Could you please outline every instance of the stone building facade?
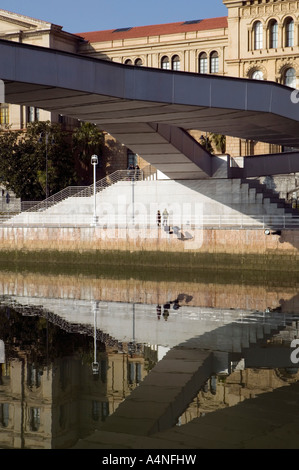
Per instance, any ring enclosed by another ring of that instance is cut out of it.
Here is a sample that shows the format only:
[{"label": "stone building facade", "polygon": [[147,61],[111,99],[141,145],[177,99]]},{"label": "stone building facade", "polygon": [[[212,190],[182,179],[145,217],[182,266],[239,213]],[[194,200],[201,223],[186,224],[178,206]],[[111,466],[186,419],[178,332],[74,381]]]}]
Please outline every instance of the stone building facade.
[{"label": "stone building facade", "polygon": [[[129,27],[103,31],[81,32],[74,34],[64,32],[61,26],[6,11],[0,9],[0,38],[52,48],[134,66],[144,66],[196,73],[211,74],[272,81],[296,88],[299,76],[299,0],[222,0],[227,9],[227,16],[218,18],[198,19],[173,23],[147,26]],[[33,120],[50,120],[61,123],[70,128],[77,123],[64,116],[55,115],[32,107],[21,107],[3,103],[0,107],[0,125],[10,124],[15,129],[22,129]],[[135,155],[128,149],[124,148],[109,135],[106,135],[106,151],[109,156],[110,173],[116,169],[126,167],[131,161],[143,168],[147,163],[139,156]],[[227,135],[226,140],[226,152],[233,156],[241,156],[278,152],[285,149],[264,143],[242,140]],[[197,140],[202,135],[200,131],[194,132],[190,128],[190,132]],[[198,12],[194,12],[195,19],[200,16],[200,7]]]}]

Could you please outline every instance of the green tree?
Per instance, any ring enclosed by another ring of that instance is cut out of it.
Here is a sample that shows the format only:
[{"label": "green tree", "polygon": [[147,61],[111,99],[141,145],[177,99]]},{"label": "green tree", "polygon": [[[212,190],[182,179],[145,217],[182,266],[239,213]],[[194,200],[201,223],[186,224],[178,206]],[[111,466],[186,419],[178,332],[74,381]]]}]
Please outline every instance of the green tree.
[{"label": "green tree", "polygon": [[48,181],[48,195],[53,194],[68,186],[77,184],[77,177],[72,152],[71,139],[68,133],[62,132],[61,128],[59,124],[52,124],[49,121],[45,122],[37,122],[29,124],[26,133],[13,131],[9,129],[5,129],[0,132],[0,178],[7,188],[11,190],[19,197],[23,200],[41,200],[45,198],[46,192],[46,181]]},{"label": "green tree", "polygon": [[102,152],[104,141],[103,133],[97,128],[97,126],[89,122],[81,122],[79,127],[74,131],[73,136],[73,149],[77,152],[79,159],[84,165],[88,166],[90,163],[90,159],[93,154],[100,155],[102,154]]},{"label": "green tree", "polygon": [[202,135],[199,142],[201,145],[201,146],[205,148],[208,152],[213,153],[213,146],[210,138],[209,135],[204,136]]},{"label": "green tree", "polygon": [[223,154],[225,153],[226,149],[226,136],[221,134],[212,133],[210,136],[211,136],[211,139],[217,150]]}]

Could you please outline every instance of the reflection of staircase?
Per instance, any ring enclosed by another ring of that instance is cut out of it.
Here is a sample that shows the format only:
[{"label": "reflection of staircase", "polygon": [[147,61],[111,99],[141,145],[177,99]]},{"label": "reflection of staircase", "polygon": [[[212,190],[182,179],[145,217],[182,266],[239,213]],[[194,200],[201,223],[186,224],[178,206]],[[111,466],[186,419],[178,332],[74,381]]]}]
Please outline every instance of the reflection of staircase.
[{"label": "reflection of staircase", "polygon": [[299,216],[299,210],[292,208],[291,204],[284,199],[280,197],[276,191],[272,190],[258,180],[256,179],[241,179],[242,184],[247,184],[249,187],[249,189],[255,189],[256,193],[262,195],[264,201],[268,199],[270,203],[277,204],[277,208],[282,208],[286,214],[290,214],[295,216]]}]

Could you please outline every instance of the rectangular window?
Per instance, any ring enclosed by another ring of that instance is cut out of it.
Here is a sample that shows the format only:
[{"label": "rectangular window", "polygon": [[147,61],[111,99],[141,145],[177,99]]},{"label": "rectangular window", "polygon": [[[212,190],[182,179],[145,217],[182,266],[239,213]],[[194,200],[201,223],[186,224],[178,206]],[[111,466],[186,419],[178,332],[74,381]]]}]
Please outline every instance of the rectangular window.
[{"label": "rectangular window", "polygon": [[218,73],[219,71],[219,58],[217,57],[211,57],[211,73]]},{"label": "rectangular window", "polygon": [[174,61],[173,64],[173,70],[176,71],[180,71],[180,61]]},{"label": "rectangular window", "polygon": [[271,26],[270,35],[270,48],[278,48],[278,24],[276,23]]},{"label": "rectangular window", "polygon": [[101,402],[102,421],[105,421],[106,419],[109,415],[109,403],[107,402]]},{"label": "rectangular window", "polygon": [[129,151],[128,150],[127,157],[127,164],[128,168],[129,168],[131,164],[134,168],[137,164],[137,154],[133,153]]},{"label": "rectangular window", "polygon": [[39,408],[34,407],[30,409],[30,427],[31,431],[35,431],[36,433],[39,429],[40,425],[40,408]]},{"label": "rectangular window", "polygon": [[205,74],[209,73],[208,72],[208,59],[206,58],[200,58],[200,73]]},{"label": "rectangular window", "polygon": [[37,121],[39,121],[40,113],[39,108],[36,108],[31,106],[27,108],[27,122],[30,123]]},{"label": "rectangular window", "polygon": [[293,47],[294,45],[294,22],[292,21],[287,24],[286,35],[286,47]]},{"label": "rectangular window", "polygon": [[257,22],[255,25],[254,30],[254,48],[255,50],[259,50],[263,48],[263,27],[261,22]]},{"label": "rectangular window", "polygon": [[0,404],[0,427],[8,427],[9,421],[9,404],[5,403],[1,403],[3,404]]},{"label": "rectangular window", "polygon": [[0,124],[3,125],[8,125],[9,123],[9,106],[6,104],[0,104]]}]

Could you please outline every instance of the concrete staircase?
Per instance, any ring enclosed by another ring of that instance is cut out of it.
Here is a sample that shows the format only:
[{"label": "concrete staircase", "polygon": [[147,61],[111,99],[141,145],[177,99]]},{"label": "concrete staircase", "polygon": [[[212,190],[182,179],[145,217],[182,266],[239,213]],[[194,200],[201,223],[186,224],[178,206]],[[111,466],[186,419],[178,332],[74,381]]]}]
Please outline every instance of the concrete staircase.
[{"label": "concrete staircase", "polygon": [[[170,214],[169,224],[188,224],[196,218],[200,219],[200,224],[213,226],[221,220],[228,225],[241,222],[256,225],[262,225],[267,219],[267,224],[275,226],[278,220],[286,220],[291,222],[298,212],[293,210],[273,192],[256,181],[236,179],[212,179],[203,180],[190,180],[174,181],[170,180],[136,181],[120,181],[102,190],[96,197],[97,216],[99,217],[99,225],[112,224],[127,224],[133,222],[156,225],[156,215],[158,208],[162,213],[166,206]],[[92,221],[94,208],[94,196],[85,197],[74,195],[46,209],[35,212],[31,211],[24,212],[3,223],[10,225],[26,224],[41,225],[45,224],[62,225],[90,225]]]},{"label": "concrete staircase", "polygon": [[250,188],[255,189],[256,194],[262,194],[264,201],[268,199],[271,203],[277,204],[277,208],[283,208],[285,212],[291,214],[295,216],[299,216],[299,210],[292,207],[292,205],[284,199],[279,196],[277,192],[268,188],[257,179],[241,179],[242,184],[248,184]]}]

